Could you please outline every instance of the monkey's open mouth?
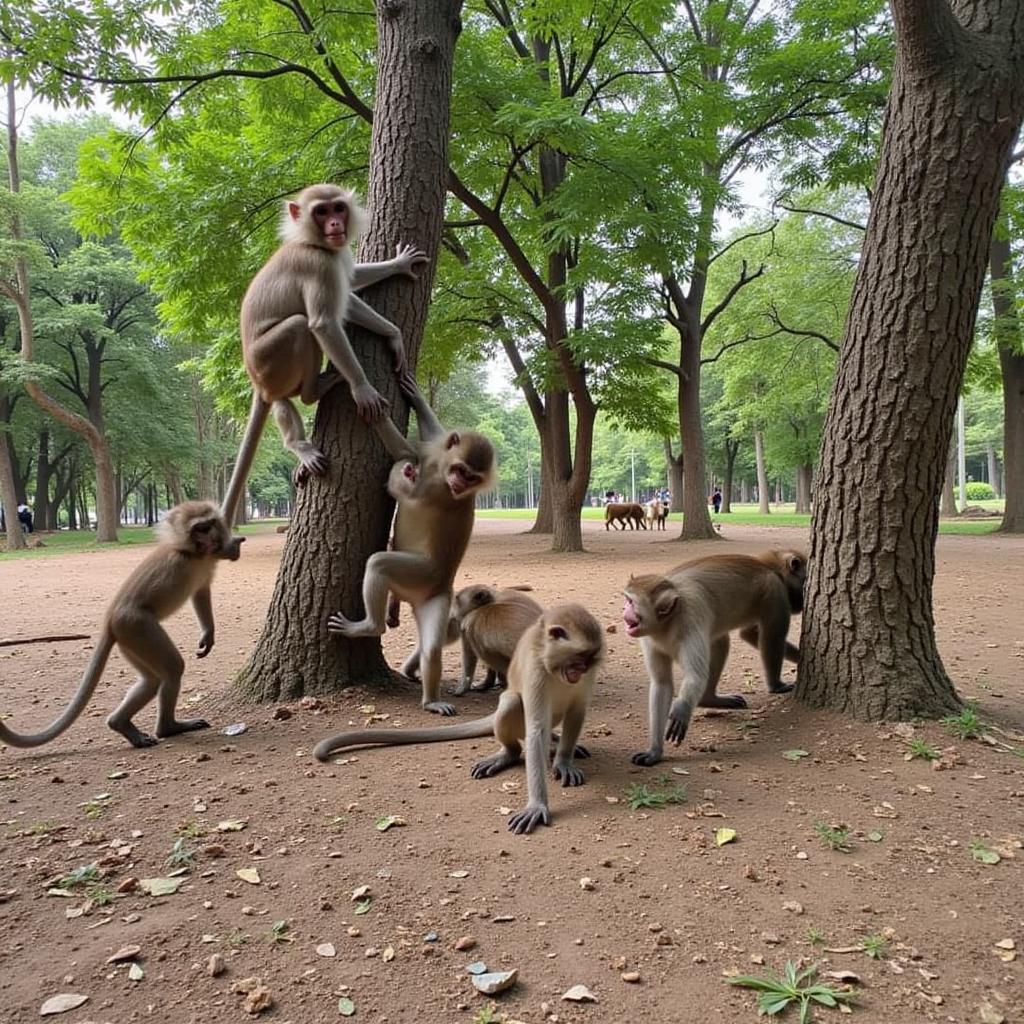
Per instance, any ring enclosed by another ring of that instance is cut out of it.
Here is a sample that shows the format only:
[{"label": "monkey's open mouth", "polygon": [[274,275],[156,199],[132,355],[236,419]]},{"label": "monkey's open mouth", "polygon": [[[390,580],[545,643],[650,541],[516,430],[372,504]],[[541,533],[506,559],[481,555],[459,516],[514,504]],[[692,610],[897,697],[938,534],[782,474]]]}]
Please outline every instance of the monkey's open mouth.
[{"label": "monkey's open mouth", "polygon": [[623,612],[623,621],[626,627],[627,634],[631,637],[635,637],[640,635],[643,621],[628,609]]},{"label": "monkey's open mouth", "polygon": [[465,478],[457,469],[453,469],[448,475],[448,484],[451,492],[454,497],[458,497],[464,493],[470,486],[470,481]]},{"label": "monkey's open mouth", "polygon": [[586,673],[589,667],[588,663],[584,661],[577,661],[568,663],[563,670],[563,674],[567,682],[574,684],[578,682]]}]

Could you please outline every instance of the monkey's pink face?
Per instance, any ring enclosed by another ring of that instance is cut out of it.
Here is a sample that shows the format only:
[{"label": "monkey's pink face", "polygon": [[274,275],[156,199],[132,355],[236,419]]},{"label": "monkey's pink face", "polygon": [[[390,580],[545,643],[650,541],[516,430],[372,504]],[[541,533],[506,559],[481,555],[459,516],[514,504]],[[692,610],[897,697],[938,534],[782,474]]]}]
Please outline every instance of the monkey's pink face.
[{"label": "monkey's pink face", "polygon": [[637,637],[643,635],[643,619],[631,595],[625,593],[625,603],[622,616],[626,629],[627,634],[632,637]]},{"label": "monkey's pink face", "polygon": [[349,214],[348,204],[342,200],[316,202],[309,212],[328,245],[336,249],[342,249],[348,242],[347,230]]},{"label": "monkey's pink face", "polygon": [[447,476],[447,481],[452,497],[460,498],[479,483],[479,475],[473,472],[465,463],[458,461],[450,467]]}]

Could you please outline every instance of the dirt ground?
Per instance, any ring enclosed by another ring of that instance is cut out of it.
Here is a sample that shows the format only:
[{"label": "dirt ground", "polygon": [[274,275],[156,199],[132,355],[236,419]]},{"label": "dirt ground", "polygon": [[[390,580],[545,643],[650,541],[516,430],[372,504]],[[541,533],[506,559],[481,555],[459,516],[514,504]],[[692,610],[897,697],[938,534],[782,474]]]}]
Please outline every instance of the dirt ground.
[{"label": "dirt ground", "polygon": [[[319,707],[245,705],[229,687],[260,629],[284,539],[271,533],[248,540],[240,563],[223,565],[216,583],[217,645],[206,661],[193,658],[198,631],[187,609],[168,625],[187,657],[183,709],[210,718],[215,727],[136,752],[102,722],[131,679],[115,654],[89,711],[68,733],[43,751],[0,751],[0,1021],[34,1021],[45,999],[62,992],[90,997],[61,1020],[98,1022],[247,1020],[237,982],[258,976],[274,1000],[266,1018],[300,1024],[340,1020],[339,999],[351,999],[357,1021],[754,1021],[756,993],[726,984],[727,975],[780,971],[788,960],[859,976],[854,1021],[1024,1021],[1024,759],[997,744],[1024,745],[1024,541],[993,536],[940,538],[935,611],[943,654],[963,696],[979,701],[990,739],[957,740],[938,724],[898,729],[858,724],[764,693],[754,652],[735,644],[721,689],[749,694],[750,710],[697,714],[685,744],[654,769],[636,768],[628,755],[646,747],[646,682],[638,647],[621,629],[608,633],[609,659],[585,729],[587,785],[552,793],[553,825],[525,838],[508,834],[504,819],[526,799],[521,768],[479,783],[468,776],[472,761],[493,748],[492,740],[360,751],[324,767],[310,757],[313,744],[330,732],[371,719],[391,725],[438,724],[419,709],[416,690],[351,690]],[[620,622],[621,586],[631,572],[657,570],[724,544],[683,547],[668,533],[605,533],[600,523],[585,523],[586,555],[554,556],[518,522],[480,522],[458,581],[532,585],[541,603],[578,599],[609,628]],[[144,548],[3,563],[2,637],[95,631],[103,605]],[[20,732],[52,720],[78,683],[91,641],[0,648],[0,707]],[[744,530],[725,525],[730,552],[805,542],[802,530]],[[466,964],[519,972],[515,988],[492,1001],[474,992]],[[163,877],[178,838],[183,884],[173,896],[145,896],[125,880]],[[682,803],[631,811],[625,792],[636,783],[661,791],[685,787]],[[414,642],[408,621],[384,639],[389,659],[397,666]],[[74,870],[93,863],[98,873],[62,898],[47,892]],[[814,824],[850,827],[847,850],[829,849]],[[459,701],[462,717],[489,713],[496,698],[482,693]],[[940,751],[940,760],[906,759],[911,734]],[[564,1002],[561,994],[582,983],[597,1002]],[[457,647],[445,652],[446,689],[457,677]],[[221,954],[227,971],[215,977],[207,970],[212,954]],[[376,822],[389,814],[405,821],[382,832]],[[735,841],[715,846],[721,828],[735,830]],[[221,734],[234,721],[249,726],[241,736]],[[982,846],[1003,858],[986,865]],[[109,962],[125,946],[127,961]]]}]

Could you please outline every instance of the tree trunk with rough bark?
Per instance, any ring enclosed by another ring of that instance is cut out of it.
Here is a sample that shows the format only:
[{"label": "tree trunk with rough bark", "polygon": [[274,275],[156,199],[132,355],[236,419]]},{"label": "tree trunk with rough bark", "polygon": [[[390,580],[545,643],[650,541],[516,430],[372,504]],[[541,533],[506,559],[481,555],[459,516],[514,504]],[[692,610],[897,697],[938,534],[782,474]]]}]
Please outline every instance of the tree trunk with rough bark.
[{"label": "tree trunk with rough bark", "polygon": [[996,498],[1002,498],[1002,488],[995,448],[991,442],[986,442],[986,458],[988,482],[993,489]]},{"label": "tree trunk with rough bark", "polygon": [[549,460],[544,457],[545,446],[541,429],[538,425],[541,449],[540,480],[540,487],[534,524],[526,533],[535,534],[552,534],[554,530],[554,514],[552,500],[553,489],[551,483]]},{"label": "tree trunk with rough bark", "polygon": [[731,513],[731,506],[733,487],[735,461],[737,457],[741,441],[727,438],[725,442],[725,469],[722,492],[721,514]]},{"label": "tree trunk with rough bark", "polygon": [[14,476],[6,444],[0,442],[0,503],[3,507],[6,533],[6,551],[23,550],[28,546],[17,513],[18,500],[14,481]]},{"label": "tree trunk with rough bark", "polygon": [[[312,479],[298,494],[266,623],[249,662],[238,679],[247,695],[266,701],[335,691],[348,684],[384,683],[392,678],[378,639],[331,638],[326,629],[327,616],[340,609],[353,618],[362,615],[361,581],[368,556],[386,547],[393,505],[384,491],[390,460],[376,433],[358,418],[347,386],[332,389],[319,404],[312,438],[331,461],[326,476]],[[405,278],[389,278],[362,294],[372,306],[402,329],[411,365],[415,366],[424,328],[443,222],[453,49],[460,27],[461,0],[423,0],[414,4],[378,3],[378,77],[373,128],[369,193],[370,229],[358,252],[362,262],[390,258],[398,241],[419,245],[432,259],[415,283]],[[409,413],[399,394],[387,349],[378,335],[352,329],[350,340],[370,379],[391,402],[392,416],[402,429]]]},{"label": "tree trunk with rough bark", "polygon": [[998,347],[1003,386],[1004,428],[1003,463],[1003,491],[1005,506],[1000,531],[1008,533],[1024,533],[1024,353],[1014,280],[1008,229],[1005,225],[994,235],[990,247],[990,266],[993,306],[995,314],[994,329]]},{"label": "tree trunk with rough bark", "polygon": [[1006,0],[891,0],[896,30],[897,52],[871,209],[824,432],[814,516],[796,693],[801,700],[871,721],[931,717],[955,711],[960,704],[936,646],[932,599],[939,501],[955,409],[970,346],[1008,157],[1024,116],[1024,1]]},{"label": "tree trunk with rough bark", "polygon": [[796,513],[807,514],[811,513],[811,502],[813,467],[809,465],[799,465],[796,471]]},{"label": "tree trunk with rough bark", "polygon": [[940,500],[940,516],[944,518],[949,517],[957,517],[959,513],[956,502],[956,495],[954,487],[954,481],[956,474],[956,459],[954,451],[949,453],[946,463]]},{"label": "tree trunk with rough bark", "polygon": [[769,484],[766,469],[763,442],[763,436],[761,431],[755,431],[754,436],[755,457],[758,488],[759,514],[766,515],[770,513],[769,500]]}]

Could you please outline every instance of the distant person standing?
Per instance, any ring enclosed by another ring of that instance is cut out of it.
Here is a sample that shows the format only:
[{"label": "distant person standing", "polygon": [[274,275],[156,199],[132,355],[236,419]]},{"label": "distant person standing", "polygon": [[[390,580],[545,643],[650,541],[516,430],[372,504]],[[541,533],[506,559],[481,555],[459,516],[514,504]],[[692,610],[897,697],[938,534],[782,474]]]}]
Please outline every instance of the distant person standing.
[{"label": "distant person standing", "polygon": [[714,511],[717,515],[720,511],[723,499],[723,496],[720,488],[716,487],[712,495],[711,499]]},{"label": "distant person standing", "polygon": [[17,507],[17,518],[26,532],[31,534],[33,530],[32,510],[25,504],[19,504]]}]

